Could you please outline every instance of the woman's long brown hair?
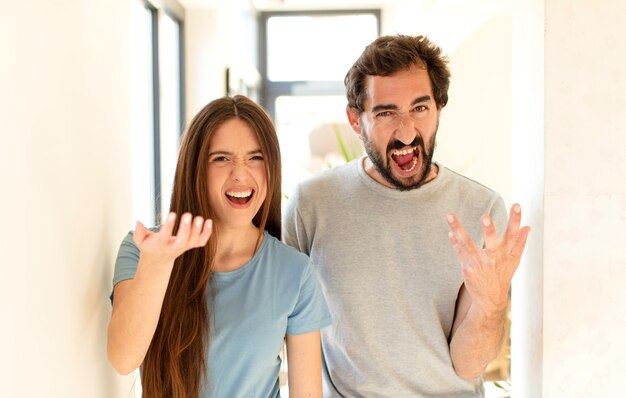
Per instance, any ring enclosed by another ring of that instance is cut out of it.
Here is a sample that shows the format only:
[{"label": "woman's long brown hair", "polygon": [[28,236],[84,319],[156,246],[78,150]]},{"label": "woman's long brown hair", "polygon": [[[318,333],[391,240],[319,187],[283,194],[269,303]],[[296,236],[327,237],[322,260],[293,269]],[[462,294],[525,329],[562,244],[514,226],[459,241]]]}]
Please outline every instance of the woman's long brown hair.
[{"label": "woman's long brown hair", "polygon": [[[219,231],[214,223],[213,233],[205,247],[189,250],[176,259],[164,299],[160,319],[150,346],[141,367],[141,378],[144,397],[198,398],[205,384],[212,381],[206,377],[211,324],[211,309],[207,287],[211,278]],[[248,123],[257,136],[265,162],[267,181],[267,198],[252,222],[260,229],[259,241],[265,229],[279,240],[281,236],[281,167],[278,141],[273,123],[265,111],[250,99],[241,96],[219,98],[208,104],[194,117],[183,139],[177,165],[172,194],[171,211],[179,215],[188,212],[208,218],[215,217],[208,202],[208,182],[207,172],[210,137],[221,124],[230,119],[237,118]]]}]

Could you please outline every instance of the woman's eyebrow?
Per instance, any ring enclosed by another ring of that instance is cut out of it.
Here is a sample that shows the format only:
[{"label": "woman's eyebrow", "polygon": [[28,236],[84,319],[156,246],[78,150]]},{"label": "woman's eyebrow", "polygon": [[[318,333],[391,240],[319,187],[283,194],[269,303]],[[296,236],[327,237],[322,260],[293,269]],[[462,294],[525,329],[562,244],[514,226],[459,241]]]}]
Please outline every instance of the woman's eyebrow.
[{"label": "woman's eyebrow", "polygon": [[[209,156],[218,155],[232,155],[235,153],[233,152],[222,150],[215,150],[217,151],[212,151],[208,154]],[[262,149],[258,148],[247,152],[247,155],[255,155],[263,152],[260,150]]]}]

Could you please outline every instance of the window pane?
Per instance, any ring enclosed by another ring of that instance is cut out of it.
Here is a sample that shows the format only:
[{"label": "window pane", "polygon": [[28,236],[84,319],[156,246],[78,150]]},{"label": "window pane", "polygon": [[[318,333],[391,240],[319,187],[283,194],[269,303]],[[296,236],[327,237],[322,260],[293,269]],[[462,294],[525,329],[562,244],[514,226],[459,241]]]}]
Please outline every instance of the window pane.
[{"label": "window pane", "polygon": [[161,185],[162,189],[161,198],[162,216],[169,212],[172,188],[180,142],[181,124],[181,117],[180,110],[181,106],[180,67],[180,23],[166,14],[160,27],[160,49],[161,105]]},{"label": "window pane", "polygon": [[268,78],[272,81],[321,80],[335,81],[342,80],[350,67],[362,52],[363,48],[377,37],[377,20],[374,14],[357,14],[355,15],[284,16],[275,16],[268,19],[267,26],[268,60]]},{"label": "window pane", "polygon": [[131,47],[132,51],[131,66],[131,79],[132,85],[131,89],[132,145],[132,196],[133,208],[132,221],[140,220],[147,225],[155,225],[154,176],[153,106],[152,39],[152,30],[153,16],[152,11],[146,8],[142,1],[132,1],[131,6]]},{"label": "window pane", "polygon": [[[345,114],[346,96],[280,96],[276,102],[276,118],[277,132],[281,149],[283,193],[288,196],[298,183],[314,174],[362,155],[363,150],[357,134],[353,132],[348,124]],[[339,139],[343,142],[347,151],[347,160],[339,145]],[[336,138],[339,133],[341,138]]]}]

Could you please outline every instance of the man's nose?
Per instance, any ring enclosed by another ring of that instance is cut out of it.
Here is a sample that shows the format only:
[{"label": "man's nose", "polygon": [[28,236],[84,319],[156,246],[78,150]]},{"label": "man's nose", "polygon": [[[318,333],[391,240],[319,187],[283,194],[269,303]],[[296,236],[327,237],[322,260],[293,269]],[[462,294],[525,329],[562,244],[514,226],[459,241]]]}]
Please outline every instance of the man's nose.
[{"label": "man's nose", "polygon": [[398,126],[396,132],[396,139],[405,144],[406,145],[410,145],[414,140],[416,136],[417,132],[415,128],[414,122],[412,118],[407,114],[400,115]]}]

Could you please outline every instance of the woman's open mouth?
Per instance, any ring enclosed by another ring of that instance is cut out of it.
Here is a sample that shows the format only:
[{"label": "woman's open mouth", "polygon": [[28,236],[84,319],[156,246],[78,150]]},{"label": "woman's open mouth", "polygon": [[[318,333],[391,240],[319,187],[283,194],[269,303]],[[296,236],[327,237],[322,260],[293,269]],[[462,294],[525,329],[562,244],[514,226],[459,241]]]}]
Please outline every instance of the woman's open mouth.
[{"label": "woman's open mouth", "polygon": [[230,203],[240,206],[248,204],[253,196],[255,190],[249,189],[245,190],[235,190],[228,191],[224,194]]}]

